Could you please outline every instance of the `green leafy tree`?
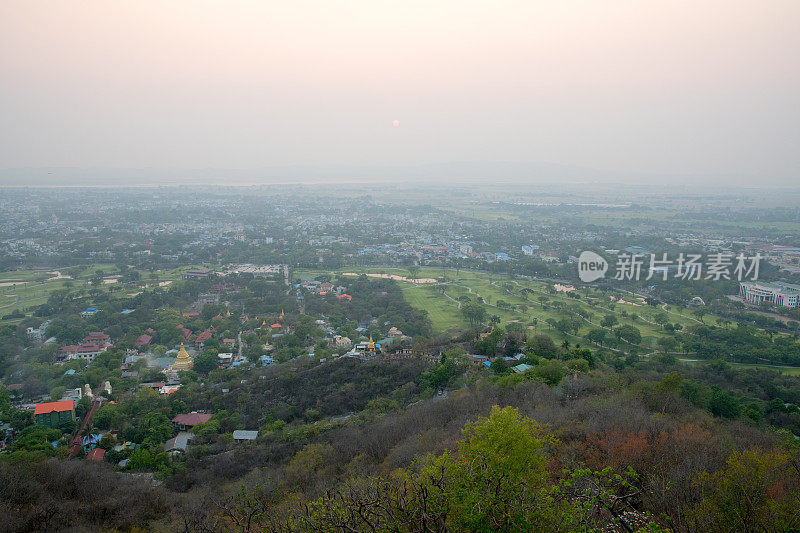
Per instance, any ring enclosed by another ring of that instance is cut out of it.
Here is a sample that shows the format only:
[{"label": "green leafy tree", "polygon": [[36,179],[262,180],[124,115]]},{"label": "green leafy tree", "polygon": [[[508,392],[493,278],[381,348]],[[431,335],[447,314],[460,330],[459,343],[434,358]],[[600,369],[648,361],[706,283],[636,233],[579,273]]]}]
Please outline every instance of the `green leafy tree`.
[{"label": "green leafy tree", "polygon": [[753,449],[734,453],[729,458],[725,468],[713,474],[703,473],[697,481],[703,492],[703,499],[693,509],[691,514],[695,522],[693,529],[710,533],[737,531],[756,531],[773,532],[798,530],[797,510],[800,505],[800,492],[796,470],[788,454]]},{"label": "green leafy tree", "polygon": [[536,378],[551,386],[558,385],[566,374],[566,371],[561,363],[557,361],[546,361],[532,369],[532,375]]},{"label": "green leafy tree", "polygon": [[490,365],[490,369],[496,374],[501,375],[510,373],[511,371],[506,362],[502,357],[498,357],[492,361]]},{"label": "green leafy tree", "polygon": [[487,315],[485,307],[481,304],[477,302],[468,302],[461,305],[461,311],[464,316],[469,322],[471,326],[476,326],[485,322]]},{"label": "green leafy tree", "polygon": [[610,328],[614,326],[618,323],[618,318],[614,315],[605,315],[601,322],[601,326],[608,328]]},{"label": "green leafy tree", "polygon": [[631,344],[640,344],[642,339],[640,330],[634,326],[628,325],[623,325],[615,328],[614,331],[615,336],[619,339],[626,341]]},{"label": "green leafy tree", "polygon": [[209,440],[215,436],[220,432],[221,426],[220,421],[213,418],[207,422],[200,424],[196,425],[192,430],[195,435],[204,440]]},{"label": "green leafy tree", "polygon": [[170,420],[164,415],[159,412],[151,412],[145,416],[139,425],[138,430],[138,440],[143,446],[156,448],[161,446],[164,442],[172,436],[173,430]]},{"label": "green leafy tree", "polygon": [[735,418],[739,416],[740,412],[740,408],[738,400],[718,387],[712,387],[711,398],[709,404],[709,409],[714,416],[729,418]]},{"label": "green leafy tree", "polygon": [[428,466],[428,472],[435,472],[438,467],[448,470],[450,481],[446,493],[450,510],[448,521],[453,529],[471,531],[510,531],[551,529],[562,518],[553,500],[547,497],[550,487],[546,465],[549,458],[547,448],[556,442],[538,423],[522,416],[512,407],[501,408],[495,405],[488,416],[466,426],[456,455],[446,454]]},{"label": "green leafy tree", "polygon": [[194,360],[193,370],[200,374],[206,374],[218,368],[218,353],[214,350],[207,350],[197,356]]}]

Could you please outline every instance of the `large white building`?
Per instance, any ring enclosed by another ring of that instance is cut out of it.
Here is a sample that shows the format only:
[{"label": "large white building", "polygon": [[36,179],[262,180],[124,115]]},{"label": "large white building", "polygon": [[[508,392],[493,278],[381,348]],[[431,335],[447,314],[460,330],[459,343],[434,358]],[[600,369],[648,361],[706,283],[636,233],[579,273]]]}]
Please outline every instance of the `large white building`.
[{"label": "large white building", "polygon": [[763,302],[767,302],[780,307],[794,308],[798,307],[798,301],[800,297],[800,286],[782,282],[766,282],[754,281],[740,283],[740,296],[745,302],[757,305]]}]

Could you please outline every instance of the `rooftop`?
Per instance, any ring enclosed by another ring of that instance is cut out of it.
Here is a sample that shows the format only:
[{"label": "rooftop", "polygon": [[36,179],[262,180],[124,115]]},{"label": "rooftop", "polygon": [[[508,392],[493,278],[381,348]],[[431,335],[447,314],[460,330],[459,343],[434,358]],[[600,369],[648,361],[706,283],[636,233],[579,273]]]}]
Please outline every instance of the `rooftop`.
[{"label": "rooftop", "polygon": [[45,414],[53,412],[59,412],[70,411],[74,408],[74,404],[72,400],[65,400],[61,401],[51,402],[37,404],[35,408],[34,415]]},{"label": "rooftop", "polygon": [[744,282],[742,283],[751,286],[758,286],[774,290],[779,290],[785,292],[800,292],[800,285],[792,284],[784,282],[748,281],[750,282]]},{"label": "rooftop", "polygon": [[234,440],[255,440],[258,435],[258,431],[252,430],[235,430],[232,435]]},{"label": "rooftop", "polygon": [[207,422],[211,419],[212,415],[210,414],[193,412],[186,414],[180,414],[176,416],[172,419],[172,422],[179,425],[189,426],[193,426],[198,424]]},{"label": "rooftop", "polygon": [[99,462],[103,460],[106,450],[101,448],[94,448],[86,456],[87,460],[95,461]]}]

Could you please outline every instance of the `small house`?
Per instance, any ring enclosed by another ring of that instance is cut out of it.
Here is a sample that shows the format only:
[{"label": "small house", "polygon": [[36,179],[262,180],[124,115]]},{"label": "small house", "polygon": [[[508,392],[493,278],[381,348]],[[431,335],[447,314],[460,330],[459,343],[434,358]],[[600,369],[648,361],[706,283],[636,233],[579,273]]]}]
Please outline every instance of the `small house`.
[{"label": "small house", "polygon": [[172,422],[179,431],[189,431],[196,425],[207,422],[211,419],[212,415],[205,413],[192,412],[187,414],[179,414],[172,419]]},{"label": "small house", "polygon": [[37,404],[34,413],[34,419],[36,424],[40,424],[49,427],[56,427],[62,422],[75,419],[74,412],[74,402],[71,400],[64,400]]},{"label": "small house", "polygon": [[99,462],[103,461],[106,450],[101,448],[94,448],[87,454],[86,459],[92,461]]}]

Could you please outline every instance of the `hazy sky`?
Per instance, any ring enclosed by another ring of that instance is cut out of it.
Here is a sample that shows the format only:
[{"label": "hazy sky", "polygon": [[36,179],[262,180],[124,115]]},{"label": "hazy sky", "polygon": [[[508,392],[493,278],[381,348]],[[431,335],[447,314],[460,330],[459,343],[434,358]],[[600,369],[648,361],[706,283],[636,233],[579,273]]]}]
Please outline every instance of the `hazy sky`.
[{"label": "hazy sky", "polygon": [[299,165],[326,168],[426,166],[454,162],[559,163],[636,175],[674,174],[722,181],[754,176],[760,184],[800,184],[800,0],[563,0],[539,1],[397,0],[245,1],[95,0],[0,0],[0,167],[50,167],[257,168]]}]

